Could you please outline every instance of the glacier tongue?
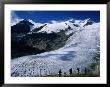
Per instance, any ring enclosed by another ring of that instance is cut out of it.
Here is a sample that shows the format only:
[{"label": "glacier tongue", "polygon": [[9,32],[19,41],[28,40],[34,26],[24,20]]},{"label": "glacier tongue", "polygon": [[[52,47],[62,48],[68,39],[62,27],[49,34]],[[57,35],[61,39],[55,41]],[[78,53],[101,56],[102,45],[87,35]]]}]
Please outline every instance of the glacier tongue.
[{"label": "glacier tongue", "polygon": [[[11,75],[14,76],[34,76],[32,77],[41,76],[45,76],[51,74],[58,74],[58,71],[61,69],[63,73],[65,73],[63,72],[69,73],[69,69],[72,68],[75,73],[77,68],[83,69],[89,65],[94,61],[93,58],[96,55],[97,49],[99,46],[100,40],[99,35],[100,27],[99,23],[94,23],[94,24],[86,26],[82,29],[77,30],[67,41],[64,47],[63,47],[59,49],[54,51],[46,52],[39,54],[26,56],[14,59],[11,60]],[[55,27],[52,25],[48,27]],[[66,25],[64,26],[60,26],[63,27],[67,27]],[[54,25],[57,27],[58,27],[58,25]],[[62,24],[64,24],[63,22]]]}]

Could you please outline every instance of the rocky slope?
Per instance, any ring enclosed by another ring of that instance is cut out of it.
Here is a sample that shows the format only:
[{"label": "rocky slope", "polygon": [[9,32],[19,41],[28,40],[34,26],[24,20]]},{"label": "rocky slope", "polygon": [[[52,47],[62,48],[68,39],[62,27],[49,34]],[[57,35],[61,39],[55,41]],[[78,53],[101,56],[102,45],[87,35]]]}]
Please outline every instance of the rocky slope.
[{"label": "rocky slope", "polygon": [[47,25],[44,25],[34,29],[34,30],[31,31],[31,26],[34,25],[30,22],[26,20],[22,20],[24,21],[21,21],[17,24],[11,27],[11,51],[12,49],[11,53],[12,51],[11,55],[13,59],[14,58],[26,55],[35,54],[36,54],[49,51],[55,50],[65,45],[65,43],[67,40],[69,36],[65,34],[65,31],[61,30],[60,32],[56,33],[57,32],[48,33],[40,32],[38,33],[36,32],[40,30],[45,26]]}]

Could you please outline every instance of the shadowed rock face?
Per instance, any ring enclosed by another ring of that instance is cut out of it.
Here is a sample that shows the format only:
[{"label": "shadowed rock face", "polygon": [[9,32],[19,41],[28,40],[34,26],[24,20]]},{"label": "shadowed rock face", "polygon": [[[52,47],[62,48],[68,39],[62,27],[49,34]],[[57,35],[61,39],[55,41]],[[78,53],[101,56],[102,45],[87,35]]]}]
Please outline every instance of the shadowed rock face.
[{"label": "shadowed rock face", "polygon": [[27,36],[25,39],[26,42],[28,46],[32,46],[36,49],[47,51],[55,50],[65,45],[65,43],[68,37],[66,36],[64,32],[60,31],[62,32],[56,33],[49,33],[51,34],[44,33],[40,33],[28,35]]},{"label": "shadowed rock face", "polygon": [[[37,54],[45,52],[54,50],[58,49],[63,46],[64,46],[66,41],[67,41],[68,37],[63,30],[57,33],[38,33],[34,32],[36,33],[32,32],[31,34],[27,34],[30,32],[30,28],[32,25],[31,23],[25,20],[22,21],[15,25],[11,27],[11,57],[14,58],[27,55]],[[41,26],[40,29],[44,27],[42,26]],[[45,24],[44,26],[46,26]]]},{"label": "shadowed rock face", "polygon": [[20,34],[21,33],[25,34],[29,32],[30,32],[30,27],[34,25],[33,24],[26,20],[22,20],[24,21],[21,21],[17,24],[13,26],[11,26],[11,33],[15,33]]}]

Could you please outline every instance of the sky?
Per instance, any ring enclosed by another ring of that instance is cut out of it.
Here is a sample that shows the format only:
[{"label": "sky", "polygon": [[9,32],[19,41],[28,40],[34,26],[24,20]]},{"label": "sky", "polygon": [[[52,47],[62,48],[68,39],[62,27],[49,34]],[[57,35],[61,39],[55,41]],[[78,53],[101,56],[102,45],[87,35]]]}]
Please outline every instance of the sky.
[{"label": "sky", "polygon": [[89,18],[93,21],[96,22],[100,22],[100,11],[12,11],[13,15],[16,17],[23,19],[30,19],[36,22],[41,23],[45,23],[49,22],[53,20],[53,21],[56,20],[54,21],[59,21],[71,19],[82,20]]}]

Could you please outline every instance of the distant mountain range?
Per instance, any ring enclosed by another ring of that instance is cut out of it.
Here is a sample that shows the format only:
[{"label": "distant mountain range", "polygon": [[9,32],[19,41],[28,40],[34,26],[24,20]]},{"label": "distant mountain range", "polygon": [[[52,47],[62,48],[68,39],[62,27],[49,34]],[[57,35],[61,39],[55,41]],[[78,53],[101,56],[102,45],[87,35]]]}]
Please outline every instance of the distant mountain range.
[{"label": "distant mountain range", "polygon": [[28,26],[26,25],[31,26],[30,30],[31,28],[31,32],[32,30],[41,32],[45,32],[49,33],[54,32],[59,32],[60,30],[64,30],[68,28],[69,28],[73,27],[71,28],[76,27],[83,27],[88,25],[92,25],[94,22],[90,20],[90,18],[83,20],[77,20],[73,19],[65,21],[58,22],[54,23],[47,23],[41,24],[43,23],[37,23],[29,19],[27,21],[26,19],[22,20],[24,19],[20,20],[18,21],[20,22],[14,23],[15,24],[11,26],[13,27],[16,26],[17,28],[18,24],[20,28],[20,26],[24,27],[22,26],[24,23],[24,26]]}]

